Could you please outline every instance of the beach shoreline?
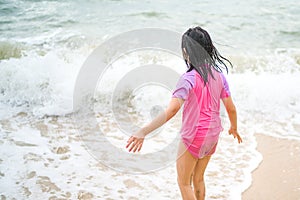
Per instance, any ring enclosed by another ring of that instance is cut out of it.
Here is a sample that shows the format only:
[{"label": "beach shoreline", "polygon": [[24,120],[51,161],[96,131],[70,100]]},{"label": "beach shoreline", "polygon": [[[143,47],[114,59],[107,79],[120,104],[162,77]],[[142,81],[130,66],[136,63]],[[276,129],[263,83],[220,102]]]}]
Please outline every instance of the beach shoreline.
[{"label": "beach shoreline", "polygon": [[258,143],[257,150],[262,154],[263,158],[262,162],[259,165],[252,173],[252,184],[247,190],[243,192],[242,197],[243,200],[253,200],[258,199],[271,200],[279,199],[296,200],[300,199],[300,140],[286,139],[278,138],[261,134],[255,134]]}]

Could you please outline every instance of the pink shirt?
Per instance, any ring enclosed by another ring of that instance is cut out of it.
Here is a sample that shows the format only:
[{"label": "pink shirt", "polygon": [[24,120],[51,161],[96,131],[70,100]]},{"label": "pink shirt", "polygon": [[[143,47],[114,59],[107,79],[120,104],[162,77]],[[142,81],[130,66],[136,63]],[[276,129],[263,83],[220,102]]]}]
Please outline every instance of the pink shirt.
[{"label": "pink shirt", "polygon": [[223,130],[220,117],[220,99],[225,98],[230,96],[230,92],[228,84],[223,74],[213,70],[214,79],[210,76],[208,77],[208,81],[205,86],[203,80],[197,71],[193,69],[192,71],[184,73],[179,80],[172,96],[174,98],[180,98],[185,100],[183,111],[181,133],[182,141],[193,156],[199,158],[213,154],[215,151],[220,132]]}]

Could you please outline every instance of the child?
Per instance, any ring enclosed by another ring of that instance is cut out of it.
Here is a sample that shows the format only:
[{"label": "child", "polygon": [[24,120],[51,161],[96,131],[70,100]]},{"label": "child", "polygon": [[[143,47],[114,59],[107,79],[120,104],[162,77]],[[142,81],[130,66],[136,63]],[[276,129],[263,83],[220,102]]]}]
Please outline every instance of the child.
[{"label": "child", "polygon": [[[228,69],[224,61],[225,60],[231,65],[230,61],[220,55],[214,46],[208,33],[200,27],[195,27],[187,30],[182,37],[182,49],[183,57],[188,68],[187,72],[182,75],[172,96],[172,98],[166,110],[155,118],[152,122],[139,130],[128,139],[126,148],[134,152],[141,150],[145,136],[165,123],[175,115],[183,103],[184,105],[182,120],[181,139],[178,150],[178,158],[176,162],[178,182],[183,200],[200,199],[204,199],[205,195],[204,172],[212,154],[215,152],[219,137],[219,135],[222,130],[220,115],[220,100],[222,100],[228,114],[231,125],[228,134],[232,134],[241,144],[242,140],[237,130],[237,116],[236,109],[231,97],[228,84],[219,65],[223,65],[228,72]],[[192,179],[193,187],[190,184]]]}]

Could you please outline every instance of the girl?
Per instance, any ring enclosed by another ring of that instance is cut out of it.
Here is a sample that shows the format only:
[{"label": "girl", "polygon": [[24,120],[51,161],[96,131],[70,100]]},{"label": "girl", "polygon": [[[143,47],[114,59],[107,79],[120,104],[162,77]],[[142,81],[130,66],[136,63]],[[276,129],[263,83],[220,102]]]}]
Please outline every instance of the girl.
[{"label": "girl", "polygon": [[[205,30],[200,27],[195,27],[187,30],[182,37],[182,53],[188,69],[180,78],[171,100],[166,110],[155,118],[152,122],[139,130],[128,139],[126,148],[134,152],[141,150],[145,136],[165,123],[174,116],[184,103],[182,120],[181,139],[178,150],[178,158],[176,163],[178,182],[182,197],[185,200],[198,199],[205,199],[205,193],[204,172],[212,154],[215,152],[219,137],[219,135],[222,130],[220,115],[220,100],[222,100],[228,114],[231,125],[228,132],[241,143],[242,140],[237,130],[237,115],[235,106],[230,95],[228,84],[219,65],[221,64],[228,72],[228,69],[224,61],[226,61],[232,66],[229,60],[221,56],[213,45],[210,36]],[[193,187],[191,185],[192,181]]]}]

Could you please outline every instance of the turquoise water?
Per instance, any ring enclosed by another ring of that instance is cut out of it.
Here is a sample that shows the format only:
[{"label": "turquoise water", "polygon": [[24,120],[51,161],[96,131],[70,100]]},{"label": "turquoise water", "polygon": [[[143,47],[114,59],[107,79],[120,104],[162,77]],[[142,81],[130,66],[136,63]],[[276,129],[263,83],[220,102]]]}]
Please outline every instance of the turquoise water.
[{"label": "turquoise water", "polygon": [[[0,150],[2,154],[0,165],[0,172],[5,175],[0,180],[0,193],[10,199],[47,199],[54,195],[58,198],[74,199],[83,194],[96,198],[131,199],[138,197],[145,199],[181,199],[177,188],[175,166],[167,167],[150,175],[136,176],[116,172],[100,164],[89,155],[76,132],[71,120],[73,91],[77,75],[84,62],[93,50],[109,38],[130,30],[150,27],[163,28],[182,33],[189,27],[199,25],[208,30],[216,46],[222,54],[232,61],[234,68],[229,70],[228,79],[234,100],[238,109],[240,131],[245,143],[241,145],[232,145],[232,138],[227,136],[228,120],[223,116],[225,130],[221,137],[218,149],[207,170],[208,199],[241,199],[241,194],[251,183],[251,171],[257,167],[262,158],[256,150],[256,143],[254,133],[258,133],[299,140],[300,136],[300,20],[300,2],[296,0],[277,1],[273,0],[263,1],[256,0],[246,1],[229,0],[220,2],[214,1],[201,1],[197,3],[184,0],[167,1],[163,0],[148,1],[126,0],[68,0],[64,1],[0,0]],[[182,61],[164,53],[137,52],[119,59],[103,78],[105,84],[102,91],[96,91],[96,100],[101,128],[111,134],[110,141],[122,149],[126,138],[115,123],[114,118],[108,110],[109,92],[113,90],[114,84],[133,67],[151,63],[169,66],[182,73],[185,67]],[[137,123],[146,123],[151,108],[160,102],[168,102],[169,94],[163,90],[145,88],[134,100],[134,105],[124,112],[134,110],[143,117]],[[166,135],[147,143],[149,148],[145,147],[145,152],[160,148],[161,142],[165,140]],[[179,129],[181,120],[176,119],[166,131],[169,134]],[[14,165],[15,161],[22,163],[22,167]],[[132,117],[138,119],[139,114]],[[127,106],[126,101],[121,103]]]},{"label": "turquoise water", "polygon": [[0,3],[0,21],[1,41],[7,41],[13,43],[20,43],[28,47],[29,49],[36,48],[44,50],[48,50],[54,47],[59,47],[69,45],[81,46],[87,41],[97,39],[101,41],[103,37],[138,28],[149,27],[165,28],[181,32],[185,31],[189,26],[199,25],[208,29],[215,42],[233,47],[232,51],[262,51],[270,49],[283,48],[298,48],[300,44],[299,38],[300,34],[300,22],[299,24],[300,12],[299,1],[295,0],[275,1],[276,0],[262,1],[257,0],[247,1],[230,0],[219,2],[203,1],[196,3],[189,1],[148,1],[144,2],[138,1],[110,1],[106,0],[74,1],[2,1]]}]

